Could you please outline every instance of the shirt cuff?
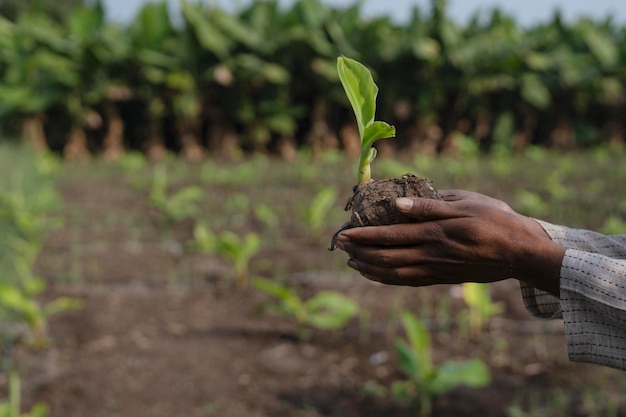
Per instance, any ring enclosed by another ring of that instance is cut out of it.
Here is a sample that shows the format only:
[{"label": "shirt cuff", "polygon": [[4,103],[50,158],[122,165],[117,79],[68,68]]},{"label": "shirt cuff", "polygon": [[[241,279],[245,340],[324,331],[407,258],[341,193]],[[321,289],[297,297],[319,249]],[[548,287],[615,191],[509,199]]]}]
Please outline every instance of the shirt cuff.
[{"label": "shirt cuff", "polygon": [[[552,319],[562,318],[562,312],[559,298],[545,291],[537,289],[524,282],[520,281],[520,286],[522,295],[522,299],[527,310],[534,316],[538,318],[547,320]],[[560,227],[541,221],[535,219],[542,227],[551,239],[558,242],[558,237],[561,232]]]}]

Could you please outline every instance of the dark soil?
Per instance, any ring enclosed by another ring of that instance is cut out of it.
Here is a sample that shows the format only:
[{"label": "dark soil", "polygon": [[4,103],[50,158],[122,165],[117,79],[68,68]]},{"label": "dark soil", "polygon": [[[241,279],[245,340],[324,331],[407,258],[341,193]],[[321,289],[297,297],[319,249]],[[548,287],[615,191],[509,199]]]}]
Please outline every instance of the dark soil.
[{"label": "dark soil", "polygon": [[[484,389],[457,388],[437,399],[434,416],[464,416],[505,417],[510,406],[550,410],[558,393],[566,395],[558,412],[541,415],[589,416],[584,393],[602,392],[598,415],[604,415],[602,407],[619,396],[622,373],[590,365],[569,363],[560,321],[545,322],[532,319],[521,304],[518,286],[512,281],[493,285],[494,298],[506,304],[506,312],[492,320],[482,335],[468,335],[456,320],[462,309],[457,287],[407,288],[384,286],[367,281],[341,265],[341,254],[328,252],[324,244],[301,238],[284,238],[265,248],[255,264],[256,271],[271,271],[271,265],[280,265],[282,276],[304,297],[322,289],[340,291],[356,300],[369,315],[338,332],[314,332],[308,341],[298,340],[299,327],[288,318],[258,314],[257,306],[268,298],[251,289],[237,290],[229,266],[214,256],[193,254],[183,249],[192,229],[188,223],[166,224],[148,205],[144,193],[115,178],[90,179],[76,175],[61,186],[68,211],[65,227],[50,234],[37,269],[51,283],[46,298],[68,295],[84,300],[84,309],[55,316],[50,323],[51,348],[42,352],[18,351],[15,360],[22,371],[26,407],[40,401],[50,405],[50,417],[171,417],[175,416],[272,417],[339,417],[418,416],[417,407],[397,403],[385,388],[405,377],[398,371],[393,344],[401,334],[395,320],[399,308],[408,308],[427,318],[433,332],[435,362],[479,357],[489,364],[494,382]],[[298,232],[290,229],[284,236],[295,236]]]},{"label": "dark soil", "polygon": [[355,192],[348,202],[345,209],[351,212],[350,222],[353,227],[364,226],[373,226],[405,223],[413,221],[410,217],[404,216],[395,209],[395,202],[398,197],[420,197],[441,200],[441,196],[429,180],[412,174],[406,174],[399,178],[380,180],[374,180],[360,184],[356,187]]},{"label": "dark soil", "polygon": [[395,206],[396,199],[402,197],[417,197],[441,200],[442,198],[430,180],[408,173],[399,178],[379,180],[371,180],[355,186],[353,195],[349,199],[345,207],[345,211],[349,211],[351,214],[349,223],[343,225],[341,229],[334,233],[331,240],[330,251],[335,249],[339,233],[343,230],[354,227],[400,224],[414,221],[415,220],[398,212]]}]

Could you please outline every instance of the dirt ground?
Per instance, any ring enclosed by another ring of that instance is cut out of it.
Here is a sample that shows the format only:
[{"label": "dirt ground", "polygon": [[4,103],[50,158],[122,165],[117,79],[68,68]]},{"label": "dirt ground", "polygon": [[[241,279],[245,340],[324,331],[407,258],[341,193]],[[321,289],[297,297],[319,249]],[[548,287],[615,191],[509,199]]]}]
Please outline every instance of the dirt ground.
[{"label": "dirt ground", "polygon": [[[366,281],[347,268],[336,267],[344,262],[343,253],[327,251],[325,245],[291,239],[264,250],[254,264],[258,273],[267,274],[278,264],[284,277],[306,295],[322,289],[338,290],[358,301],[371,314],[368,321],[354,321],[342,332],[314,332],[309,341],[298,340],[298,327],[291,319],[258,313],[258,305],[268,298],[251,288],[240,290],[224,277],[231,273],[229,266],[215,257],[189,253],[182,248],[192,229],[186,222],[166,228],[137,190],[106,177],[97,184],[78,177],[64,180],[61,190],[67,209],[65,227],[51,233],[36,269],[51,283],[46,298],[69,295],[85,301],[83,310],[55,315],[49,326],[52,347],[40,353],[21,352],[18,358],[24,381],[26,406],[42,401],[50,406],[50,417],[204,417],[288,417],[417,416],[415,405],[397,403],[385,388],[403,377],[396,364],[393,341],[401,335],[392,318],[401,307],[423,313],[438,300],[450,300],[449,316],[454,317],[461,307],[454,288],[436,287],[425,289],[387,287]],[[494,382],[483,389],[458,388],[436,399],[434,416],[510,416],[510,406],[529,411],[528,415],[574,416],[607,415],[601,406],[590,411],[589,397],[621,405],[614,415],[626,415],[626,408],[619,401],[619,393],[626,383],[621,372],[567,361],[561,323],[535,320],[522,307],[516,283],[506,282],[493,285],[494,297],[506,303],[506,311],[491,321],[487,330],[479,336],[467,336],[454,325],[446,326],[431,309],[435,361],[479,357],[489,364]]]}]

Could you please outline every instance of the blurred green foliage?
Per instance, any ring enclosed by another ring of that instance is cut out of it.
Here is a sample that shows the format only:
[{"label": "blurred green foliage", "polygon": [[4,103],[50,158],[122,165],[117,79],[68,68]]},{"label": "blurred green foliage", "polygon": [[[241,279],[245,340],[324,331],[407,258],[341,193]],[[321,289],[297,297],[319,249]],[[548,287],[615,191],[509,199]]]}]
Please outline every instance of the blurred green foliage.
[{"label": "blurred green foliage", "polygon": [[[148,2],[127,25],[106,21],[103,6],[98,2],[72,8],[62,25],[35,6],[11,19],[0,18],[0,129],[5,137],[30,138],[60,151],[74,138],[83,138],[83,145],[93,152],[107,151],[115,143],[144,152],[158,146],[198,157],[198,148],[237,157],[243,151],[275,152],[291,156],[289,149],[307,147],[317,150],[351,146],[346,127],[355,125],[348,102],[342,92],[335,65],[339,53],[359,60],[371,69],[380,91],[377,117],[397,126],[397,147],[413,146],[429,152],[499,149],[520,150],[534,144],[573,149],[624,140],[626,102],[626,28],[611,19],[565,21],[558,12],[532,27],[522,27],[515,18],[497,9],[475,15],[467,24],[460,25],[448,17],[446,0],[432,0],[429,8],[414,7],[405,24],[396,23],[386,16],[365,17],[359,2],[343,7],[328,7],[319,0],[299,0],[289,7],[280,7],[278,0],[254,1],[230,13],[215,6],[181,0],[181,19],[170,16],[166,2]],[[71,4],[67,2],[40,2],[47,4]]]}]

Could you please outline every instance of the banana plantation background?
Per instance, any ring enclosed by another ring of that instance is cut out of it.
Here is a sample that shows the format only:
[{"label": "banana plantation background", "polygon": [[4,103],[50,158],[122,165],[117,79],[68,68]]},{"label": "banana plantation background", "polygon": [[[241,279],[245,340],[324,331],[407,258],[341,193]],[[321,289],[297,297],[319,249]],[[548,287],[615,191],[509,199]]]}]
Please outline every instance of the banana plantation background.
[{"label": "banana plantation background", "polygon": [[346,8],[330,8],[318,0],[300,0],[289,8],[279,7],[277,1],[257,1],[231,12],[185,0],[181,0],[181,16],[170,16],[166,2],[147,4],[127,25],[106,21],[102,3],[77,1],[41,2],[0,1],[0,112],[0,140],[27,140],[75,159],[91,153],[114,157],[125,149],[139,150],[155,157],[167,150],[198,159],[207,153],[231,156],[254,151],[277,153],[288,158],[301,148],[358,150],[358,138],[352,114],[335,72],[336,58],[340,53],[359,60],[372,69],[380,89],[377,117],[396,125],[399,139],[382,144],[387,148],[406,148],[427,153],[445,152],[469,144],[487,151],[498,147],[517,151],[531,144],[571,149],[612,142],[623,142],[626,125],[626,27],[610,20],[565,22],[557,13],[534,27],[521,27],[514,18],[496,10],[460,26],[446,16],[446,1],[434,0],[429,9],[414,8],[407,24],[399,24],[386,17],[365,18],[358,3]]}]

